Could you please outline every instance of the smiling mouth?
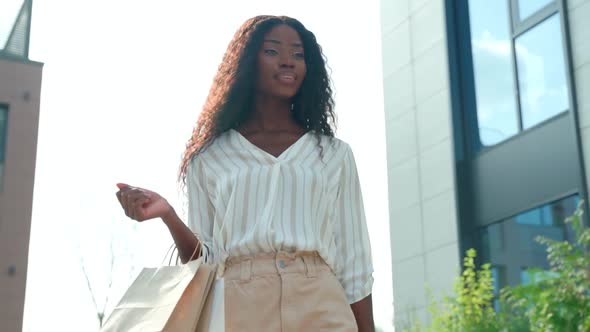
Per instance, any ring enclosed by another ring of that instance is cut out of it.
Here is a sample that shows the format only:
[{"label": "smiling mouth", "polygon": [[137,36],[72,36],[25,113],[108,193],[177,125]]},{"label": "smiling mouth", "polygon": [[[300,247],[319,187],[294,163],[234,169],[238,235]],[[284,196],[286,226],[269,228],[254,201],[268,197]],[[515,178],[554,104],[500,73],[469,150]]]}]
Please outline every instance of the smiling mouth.
[{"label": "smiling mouth", "polygon": [[290,73],[288,74],[280,74],[276,75],[276,79],[281,82],[286,83],[291,83],[296,81],[296,75]]}]

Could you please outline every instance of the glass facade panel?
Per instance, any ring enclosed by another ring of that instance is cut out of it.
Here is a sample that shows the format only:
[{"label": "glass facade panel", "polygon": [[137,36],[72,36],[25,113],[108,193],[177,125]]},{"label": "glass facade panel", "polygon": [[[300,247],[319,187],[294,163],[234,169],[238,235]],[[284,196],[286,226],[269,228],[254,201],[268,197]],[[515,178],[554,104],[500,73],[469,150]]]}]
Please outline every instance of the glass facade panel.
[{"label": "glass facade panel", "polygon": [[573,214],[579,201],[578,195],[574,195],[555,202],[544,205],[491,225],[484,227],[481,231],[483,250],[483,261],[491,263],[498,278],[495,284],[496,290],[508,285],[515,285],[528,282],[530,277],[525,272],[527,268],[534,268],[548,269],[549,265],[546,259],[546,247],[537,243],[535,239],[538,235],[560,241],[566,240],[573,241],[573,230],[563,222],[566,218]]},{"label": "glass facade panel", "polygon": [[519,17],[520,21],[524,21],[526,19],[530,16],[554,1],[555,0],[517,0],[518,4]]},{"label": "glass facade panel", "polygon": [[496,144],[518,133],[518,118],[511,47],[512,39],[510,28],[510,21],[508,1],[470,0],[469,5],[473,67],[476,99],[477,114],[480,142],[485,146]]},{"label": "glass facade panel", "polygon": [[515,48],[517,59],[518,77],[523,125],[524,130],[537,124],[569,109],[568,89],[566,71],[561,33],[561,24],[559,14],[555,14],[519,37],[515,41]]}]

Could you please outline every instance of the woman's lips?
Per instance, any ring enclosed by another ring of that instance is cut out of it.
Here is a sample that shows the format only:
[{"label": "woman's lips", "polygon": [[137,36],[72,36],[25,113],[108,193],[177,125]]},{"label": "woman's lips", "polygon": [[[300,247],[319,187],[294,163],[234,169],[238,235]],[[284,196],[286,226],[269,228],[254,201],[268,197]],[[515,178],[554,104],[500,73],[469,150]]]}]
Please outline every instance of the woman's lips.
[{"label": "woman's lips", "polygon": [[292,73],[284,73],[276,75],[276,79],[281,82],[284,83],[292,83],[296,81],[296,75]]}]

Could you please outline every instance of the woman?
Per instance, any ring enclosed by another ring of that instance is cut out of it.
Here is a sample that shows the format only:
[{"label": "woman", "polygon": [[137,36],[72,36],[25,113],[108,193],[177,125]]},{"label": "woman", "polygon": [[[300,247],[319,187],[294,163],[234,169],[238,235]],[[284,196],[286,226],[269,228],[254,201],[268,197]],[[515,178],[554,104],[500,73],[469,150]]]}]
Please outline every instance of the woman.
[{"label": "woman", "polygon": [[187,228],[164,198],[152,191],[119,183],[117,196],[127,216],[138,221],[161,218],[170,231],[183,262],[188,261],[197,247],[208,260],[219,263],[224,282],[225,329],[229,331],[374,331],[371,292],[373,282],[371,253],[358,177],[352,152],[347,144],[335,138],[332,126],[334,120],[332,92],[322,52],[313,34],[298,21],[289,17],[259,16],[246,21],[234,36],[221,63],[204,107],[185,151],[180,169],[180,178],[188,188],[189,220]]}]

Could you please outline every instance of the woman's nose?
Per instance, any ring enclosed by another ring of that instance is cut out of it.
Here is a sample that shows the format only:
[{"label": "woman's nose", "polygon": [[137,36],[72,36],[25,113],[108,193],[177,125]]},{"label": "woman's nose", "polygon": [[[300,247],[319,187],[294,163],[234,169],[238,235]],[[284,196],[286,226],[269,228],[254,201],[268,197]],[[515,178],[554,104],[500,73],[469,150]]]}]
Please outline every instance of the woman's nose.
[{"label": "woman's nose", "polygon": [[288,55],[282,55],[280,58],[280,66],[282,67],[293,68],[295,65],[295,61],[292,56]]}]

